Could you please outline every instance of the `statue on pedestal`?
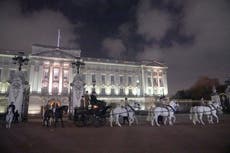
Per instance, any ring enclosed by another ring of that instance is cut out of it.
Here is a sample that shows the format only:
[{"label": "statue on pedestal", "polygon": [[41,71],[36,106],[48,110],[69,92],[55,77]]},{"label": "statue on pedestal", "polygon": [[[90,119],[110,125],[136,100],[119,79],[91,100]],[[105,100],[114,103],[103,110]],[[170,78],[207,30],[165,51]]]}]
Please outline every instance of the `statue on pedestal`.
[{"label": "statue on pedestal", "polygon": [[[73,80],[72,85],[72,90],[71,101],[70,110],[73,111],[75,107],[80,107],[81,101],[81,97],[83,96],[84,92],[84,82],[83,75],[81,74],[76,74]],[[73,113],[72,111],[71,113]]]},{"label": "statue on pedestal", "polygon": [[21,116],[23,109],[23,99],[24,87],[25,79],[23,73],[24,72],[18,71],[14,76],[13,75],[11,79],[10,80],[10,85],[9,89],[8,100],[9,104],[13,103],[15,106],[15,111],[18,111],[19,115],[19,120],[21,120]]}]

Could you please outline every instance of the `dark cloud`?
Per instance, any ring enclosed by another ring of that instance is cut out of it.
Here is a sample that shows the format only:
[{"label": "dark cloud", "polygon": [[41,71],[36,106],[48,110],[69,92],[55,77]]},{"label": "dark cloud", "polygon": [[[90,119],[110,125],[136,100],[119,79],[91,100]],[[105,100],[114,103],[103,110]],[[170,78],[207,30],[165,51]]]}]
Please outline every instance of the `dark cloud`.
[{"label": "dark cloud", "polygon": [[28,14],[23,14],[19,5],[19,3],[6,1],[0,3],[0,16],[1,20],[0,29],[0,49],[16,50],[20,50],[31,51],[32,44],[37,43],[49,45],[56,45],[57,39],[57,32],[60,27],[62,35],[61,40],[61,45],[71,47],[77,47],[78,43],[75,41],[79,36],[73,32],[75,26],[71,24],[68,19],[59,12],[55,12],[50,10],[45,9]]},{"label": "dark cloud", "polygon": [[107,38],[103,40],[102,45],[104,51],[106,51],[107,55],[110,57],[117,58],[115,57],[119,58],[122,54],[122,53],[126,51],[126,48],[121,39]]},{"label": "dark cloud", "polygon": [[143,0],[139,5],[139,7],[137,11],[137,21],[138,27],[137,32],[145,37],[145,39],[154,39],[152,38],[159,40],[163,38],[172,25],[172,19],[170,16],[170,14],[164,11],[159,10],[155,8],[153,9],[151,6],[150,0]]},{"label": "dark cloud", "polygon": [[136,60],[137,59],[157,59],[165,62],[168,67],[168,81],[170,94],[174,94],[177,90],[189,88],[199,77],[205,75],[211,77],[215,77],[223,81],[229,73],[230,61],[229,59],[230,55],[229,48],[230,50],[230,22],[229,18],[230,12],[230,3],[226,0],[126,0],[72,0],[68,1],[62,0],[40,0],[36,1],[32,0],[18,0],[22,3],[0,3],[0,16],[1,20],[0,29],[0,49],[12,49],[31,50],[31,43],[39,43],[51,45],[56,45],[57,33],[57,29],[61,27],[62,33],[62,46],[69,47],[81,47],[83,56],[96,57],[116,57],[122,59]]},{"label": "dark cloud", "polygon": [[[212,0],[212,2],[204,0],[200,1],[201,0],[187,0],[186,2],[176,1],[183,3],[183,17],[180,22],[182,23],[179,33],[185,36],[193,36],[195,40],[191,43],[181,43],[174,41],[170,47],[166,48],[160,47],[156,44],[150,45],[146,45],[144,51],[139,54],[139,58],[145,58],[149,57],[163,59],[167,64],[169,68],[169,77],[168,75],[170,92],[173,93],[179,89],[188,88],[201,76],[206,75],[206,76],[218,78],[222,81],[229,75],[229,69],[230,63],[229,59],[230,55],[229,48],[230,50],[230,22],[229,17],[230,13],[229,8],[229,3],[224,0]],[[156,16],[152,14],[149,18]],[[171,19],[168,19],[169,24]],[[167,30],[166,27],[163,32]],[[169,25],[168,29],[171,27]],[[148,20],[147,18],[144,20]]]}]

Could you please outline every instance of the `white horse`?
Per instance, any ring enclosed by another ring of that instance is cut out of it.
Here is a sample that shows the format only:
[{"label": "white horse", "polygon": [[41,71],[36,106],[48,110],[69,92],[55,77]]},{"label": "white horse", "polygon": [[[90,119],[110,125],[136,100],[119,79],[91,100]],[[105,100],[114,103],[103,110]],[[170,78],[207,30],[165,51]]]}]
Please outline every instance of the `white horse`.
[{"label": "white horse", "polygon": [[196,125],[196,122],[203,124],[201,125],[205,125],[205,124],[203,120],[203,115],[206,115],[207,117],[208,123],[210,124],[211,122],[211,124],[215,123],[213,121],[213,117],[217,118],[216,119],[216,123],[220,122],[219,121],[219,119],[217,115],[217,112],[222,111],[222,107],[220,103],[218,102],[209,102],[207,106],[195,106],[190,108],[190,113],[189,117],[191,121],[192,119],[193,124]]},{"label": "white horse", "polygon": [[111,110],[110,115],[110,126],[113,127],[113,125],[114,121],[117,126],[121,127],[121,125],[119,121],[119,117],[127,117],[129,122],[129,125],[130,127],[135,120],[136,124],[138,124],[138,121],[135,115],[135,111],[136,109],[140,109],[140,104],[139,104],[135,102],[134,101],[133,105],[121,106],[120,105],[115,108]]},{"label": "white horse", "polygon": [[13,120],[14,114],[12,108],[13,107],[9,107],[7,111],[6,117],[5,118],[6,124],[6,128],[11,128],[11,125]]},{"label": "white horse", "polygon": [[174,114],[174,113],[179,106],[178,102],[172,101],[169,103],[170,104],[163,107],[156,107],[151,109],[150,112],[150,116],[151,114],[150,119],[152,127],[153,126],[155,121],[155,123],[157,126],[161,126],[160,125],[158,122],[158,117],[161,116],[163,117],[163,121],[165,126],[167,122],[167,118],[169,121],[169,125],[173,125],[173,123],[175,123],[176,118]]}]

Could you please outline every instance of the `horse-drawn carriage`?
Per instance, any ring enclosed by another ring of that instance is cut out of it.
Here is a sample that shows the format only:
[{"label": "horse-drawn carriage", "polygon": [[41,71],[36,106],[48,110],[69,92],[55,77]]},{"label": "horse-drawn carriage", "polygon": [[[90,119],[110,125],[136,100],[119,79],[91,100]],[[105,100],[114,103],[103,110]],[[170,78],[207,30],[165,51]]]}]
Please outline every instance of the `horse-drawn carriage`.
[{"label": "horse-drawn carriage", "polygon": [[110,107],[111,106],[106,106],[106,103],[102,101],[100,101],[98,102],[93,104],[88,106],[89,107],[81,107],[75,108],[74,113],[74,121],[75,125],[80,127],[83,126],[88,126],[92,125],[98,127],[98,126],[102,126],[106,124],[106,116],[107,118],[109,113],[107,112]]}]

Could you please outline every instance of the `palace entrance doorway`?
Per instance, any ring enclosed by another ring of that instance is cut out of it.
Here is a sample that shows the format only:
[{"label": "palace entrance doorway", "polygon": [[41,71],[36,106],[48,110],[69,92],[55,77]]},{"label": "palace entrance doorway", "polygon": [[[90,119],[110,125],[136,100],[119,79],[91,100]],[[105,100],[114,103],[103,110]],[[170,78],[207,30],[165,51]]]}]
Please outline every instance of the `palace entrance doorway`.
[{"label": "palace entrance doorway", "polygon": [[53,99],[49,99],[47,105],[52,108],[56,105],[54,104],[56,104],[60,107],[62,104],[60,100],[58,99],[57,99],[51,98]]}]

